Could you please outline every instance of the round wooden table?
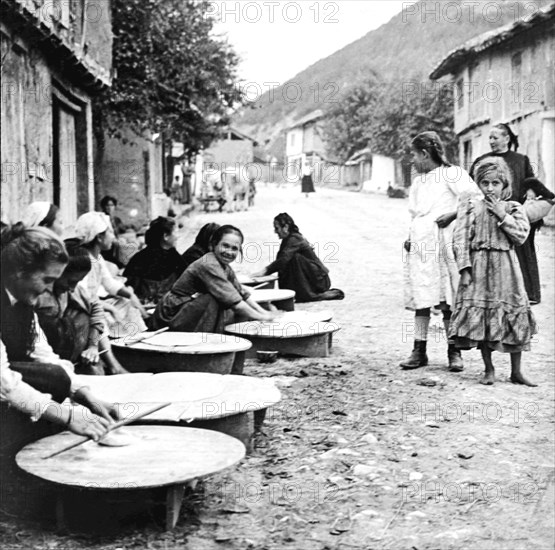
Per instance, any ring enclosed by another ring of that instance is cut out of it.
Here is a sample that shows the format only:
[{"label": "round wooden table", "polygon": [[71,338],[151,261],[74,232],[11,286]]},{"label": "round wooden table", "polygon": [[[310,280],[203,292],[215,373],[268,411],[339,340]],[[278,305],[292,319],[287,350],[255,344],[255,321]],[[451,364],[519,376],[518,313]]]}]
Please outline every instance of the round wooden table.
[{"label": "round wooden table", "polygon": [[331,315],[330,311],[318,312],[295,312],[288,313],[272,322],[251,321],[229,325],[225,329],[227,333],[251,340],[252,346],[245,355],[249,358],[255,358],[257,351],[277,351],[282,355],[293,355],[307,357],[327,357],[331,351],[333,334],[341,329],[339,325],[329,321]]},{"label": "round wooden table", "polygon": [[[245,446],[235,438],[214,431],[163,426],[126,426],[125,431],[133,436],[132,444],[122,447],[105,447],[91,441],[51,458],[43,458],[78,440],[80,436],[66,432],[42,439],[26,446],[15,456],[18,466],[29,473],[56,484],[83,490],[126,491],[160,487],[166,488],[166,529],[172,529],[177,521],[185,485],[235,465],[245,456]],[[58,501],[58,520],[63,522],[64,504],[63,499]]]},{"label": "round wooden table", "polygon": [[195,427],[215,430],[237,438],[246,446],[248,451],[252,451],[252,437],[263,422],[267,409],[281,401],[281,394],[271,379],[232,375],[222,375],[207,373],[172,373],[155,374],[143,373],[118,375],[105,377],[78,375],[79,381],[90,387],[95,396],[107,401],[117,403],[122,416],[135,415],[158,403],[171,402],[169,406],[138,421],[141,424],[160,424]]},{"label": "round wooden table", "polygon": [[277,288],[273,289],[256,289],[251,292],[251,296],[258,304],[267,309],[269,309],[268,304],[272,304],[279,309],[283,311],[293,311],[295,308],[294,304],[295,302],[295,291],[287,289],[280,289]]},{"label": "round wooden table", "polygon": [[151,338],[131,345],[125,345],[131,338],[123,338],[112,341],[112,347],[117,358],[124,367],[131,372],[148,372],[152,373],[167,372],[205,372],[221,374],[227,374],[231,373],[240,374],[243,369],[245,353],[252,345],[248,340],[223,334],[204,333],[172,332],[167,331]]}]

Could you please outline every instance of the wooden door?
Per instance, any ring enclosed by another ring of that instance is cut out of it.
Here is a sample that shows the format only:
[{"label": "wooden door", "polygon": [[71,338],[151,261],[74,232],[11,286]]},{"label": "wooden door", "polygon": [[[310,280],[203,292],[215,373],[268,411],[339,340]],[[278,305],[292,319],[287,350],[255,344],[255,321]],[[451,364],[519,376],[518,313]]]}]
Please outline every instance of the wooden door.
[{"label": "wooden door", "polygon": [[68,227],[75,223],[78,215],[77,202],[78,172],[77,167],[76,134],[76,127],[75,112],[67,108],[60,101],[54,101],[54,203],[59,206],[65,227]]}]

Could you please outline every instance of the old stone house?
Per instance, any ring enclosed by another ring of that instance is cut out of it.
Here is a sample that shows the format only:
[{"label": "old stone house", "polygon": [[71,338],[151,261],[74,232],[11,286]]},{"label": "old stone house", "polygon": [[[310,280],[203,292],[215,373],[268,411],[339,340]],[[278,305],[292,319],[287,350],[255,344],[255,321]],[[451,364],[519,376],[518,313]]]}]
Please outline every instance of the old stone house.
[{"label": "old stone house", "polygon": [[435,80],[447,75],[452,75],[455,88],[454,114],[455,118],[455,131],[459,139],[460,163],[468,168],[476,157],[489,151],[488,137],[491,126],[501,122],[509,124],[518,135],[520,143],[519,152],[528,156],[538,177],[551,189],[555,189],[555,102],[554,69],[555,47],[555,3],[539,10],[531,16],[477,37],[450,52],[431,73],[430,77]]},{"label": "old stone house", "polygon": [[294,182],[302,177],[302,167],[306,160],[314,168],[313,178],[316,183],[327,184],[336,184],[339,180],[339,165],[327,158],[326,147],[323,130],[324,114],[322,110],[318,109],[302,117],[286,129],[286,146],[285,157],[286,161],[285,176],[287,181]]},{"label": "old stone house", "polygon": [[66,225],[71,225],[80,214],[94,208],[93,142],[91,98],[111,83],[112,43],[110,0],[0,0],[0,26],[2,69],[1,140],[1,221],[10,222],[18,221],[23,208],[33,200],[48,200],[59,205]]}]

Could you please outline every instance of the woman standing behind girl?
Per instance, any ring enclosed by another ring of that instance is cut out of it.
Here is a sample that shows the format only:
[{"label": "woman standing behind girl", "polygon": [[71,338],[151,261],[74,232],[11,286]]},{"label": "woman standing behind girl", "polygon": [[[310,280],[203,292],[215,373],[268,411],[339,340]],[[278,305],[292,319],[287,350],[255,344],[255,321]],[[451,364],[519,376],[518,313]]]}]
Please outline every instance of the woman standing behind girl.
[{"label": "woman standing behind girl", "polygon": [[[448,333],[451,308],[458,283],[458,275],[451,245],[458,200],[461,194],[467,192],[478,194],[478,189],[465,170],[449,163],[446,158],[442,142],[436,132],[423,132],[414,138],[411,145],[414,165],[418,173],[410,189],[409,204],[411,220],[409,237],[404,246],[407,253],[404,260],[405,278],[405,308],[415,311],[414,347],[410,357],[399,365],[405,369],[413,369],[425,366],[428,362],[426,350],[431,308],[442,309],[446,334]],[[464,368],[460,353],[450,341],[448,347],[448,362],[450,371],[459,372]]]},{"label": "woman standing behind girl", "polygon": [[504,159],[490,157],[481,161],[475,168],[475,178],[485,198],[478,200],[468,199],[460,202],[454,236],[455,251],[460,277],[460,283],[450,329],[450,335],[458,347],[468,348],[479,346],[485,366],[485,375],[480,382],[489,386],[495,382],[495,372],[492,360],[492,350],[511,354],[511,383],[535,386],[521,374],[521,352],[529,350],[531,338],[536,331],[536,327],[514,250],[515,246],[521,245],[527,238],[530,226],[522,207],[518,202],[509,200],[512,194],[510,169]]}]

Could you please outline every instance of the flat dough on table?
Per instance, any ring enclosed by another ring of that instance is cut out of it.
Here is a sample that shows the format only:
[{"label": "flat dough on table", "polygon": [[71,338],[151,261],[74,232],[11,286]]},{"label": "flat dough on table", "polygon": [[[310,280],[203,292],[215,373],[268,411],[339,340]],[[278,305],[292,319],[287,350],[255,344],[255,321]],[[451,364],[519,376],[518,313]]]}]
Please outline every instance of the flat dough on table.
[{"label": "flat dough on table", "polygon": [[137,438],[127,431],[120,428],[108,433],[98,441],[98,444],[109,447],[120,447],[132,445],[137,439]]},{"label": "flat dough on table", "polygon": [[164,332],[143,341],[140,344],[150,345],[160,347],[173,347],[190,346],[202,344],[203,340],[201,333],[185,333],[181,332],[177,333],[173,332]]},{"label": "flat dough on table", "polygon": [[333,316],[333,312],[330,310],[310,311],[297,310],[293,311],[287,311],[280,314],[276,319],[280,324],[300,322],[308,323],[313,322],[326,322],[331,320]]}]

